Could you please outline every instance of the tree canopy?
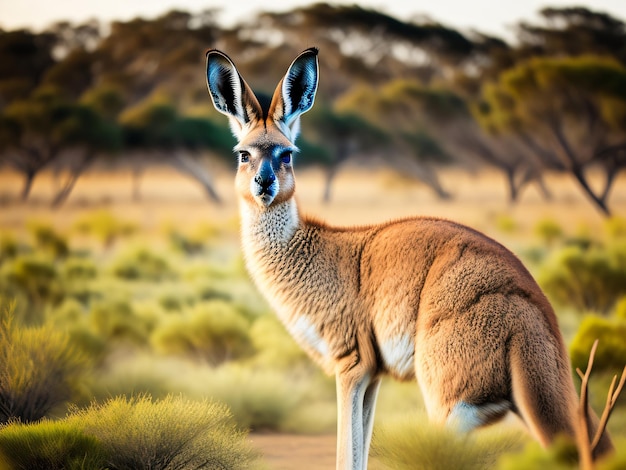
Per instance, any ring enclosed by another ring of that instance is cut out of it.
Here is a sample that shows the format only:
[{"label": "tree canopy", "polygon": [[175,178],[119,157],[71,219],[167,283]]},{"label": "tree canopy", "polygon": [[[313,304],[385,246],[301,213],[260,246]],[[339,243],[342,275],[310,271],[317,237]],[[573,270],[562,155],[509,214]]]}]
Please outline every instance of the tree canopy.
[{"label": "tree canopy", "polygon": [[[40,33],[24,30],[0,32],[0,164],[10,165],[24,175],[24,199],[39,171],[54,165],[69,169],[73,181],[97,158],[140,166],[158,162],[171,164],[200,182],[214,200],[220,199],[210,186],[210,176],[202,162],[203,154],[229,159],[234,140],[207,98],[204,70],[204,51],[215,46],[229,53],[254,89],[268,95],[296,53],[313,44],[320,48],[321,81],[315,110],[303,122],[300,162],[320,165],[327,169],[326,199],[334,176],[345,160],[364,161],[373,158],[413,175],[443,197],[451,195],[437,174],[440,165],[490,166],[501,171],[509,184],[511,200],[516,200],[527,183],[537,182],[546,196],[550,196],[541,176],[548,171],[569,172],[601,212],[610,214],[609,191],[626,161],[626,27],[622,19],[583,7],[543,8],[537,21],[516,24],[517,41],[513,43],[475,31],[460,31],[431,19],[404,19],[364,7],[316,3],[279,13],[262,12],[230,28],[219,25],[215,10],[192,12],[174,10],[152,19],[140,18],[103,25],[94,20],[83,24],[55,23]],[[591,189],[588,173],[593,169],[602,170],[606,180],[602,189]]]}]

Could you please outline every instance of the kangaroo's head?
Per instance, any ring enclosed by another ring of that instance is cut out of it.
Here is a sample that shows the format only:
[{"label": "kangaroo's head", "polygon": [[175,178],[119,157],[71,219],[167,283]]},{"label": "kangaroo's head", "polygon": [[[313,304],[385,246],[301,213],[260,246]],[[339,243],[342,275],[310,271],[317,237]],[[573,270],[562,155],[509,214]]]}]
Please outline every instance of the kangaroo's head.
[{"label": "kangaroo's head", "polygon": [[302,52],[292,63],[275,90],[269,106],[263,107],[251,89],[241,76],[230,58],[220,51],[210,50],[207,54],[207,84],[215,108],[229,118],[231,129],[238,141],[235,150],[238,154],[238,168],[235,187],[240,198],[261,208],[266,208],[292,198],[295,190],[295,181],[292,166],[292,156],[297,150],[295,143],[299,130],[299,116],[312,108],[318,83],[317,49],[311,48]]}]

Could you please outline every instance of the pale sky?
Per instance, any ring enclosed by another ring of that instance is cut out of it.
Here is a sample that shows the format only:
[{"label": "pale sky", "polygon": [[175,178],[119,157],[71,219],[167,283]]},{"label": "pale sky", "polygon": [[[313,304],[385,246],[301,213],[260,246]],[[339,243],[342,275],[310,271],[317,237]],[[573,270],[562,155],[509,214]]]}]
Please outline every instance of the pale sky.
[{"label": "pale sky", "polygon": [[[7,29],[27,27],[37,31],[56,21],[67,20],[76,24],[95,17],[104,21],[117,20],[126,20],[139,16],[153,18],[172,9],[180,9],[191,12],[198,12],[207,8],[222,8],[222,22],[229,26],[251,13],[264,9],[281,11],[313,3],[317,0],[286,0],[275,2],[259,0],[229,0],[225,1],[205,0],[48,0],[0,0],[0,27]],[[595,0],[587,2],[556,0],[549,1],[527,0],[508,1],[498,0],[439,0],[423,2],[401,0],[401,1],[368,0],[359,2],[351,1],[335,1],[334,3],[355,4],[378,9],[405,21],[416,15],[425,15],[448,26],[464,31],[475,29],[487,34],[493,34],[511,40],[512,36],[511,26],[521,20],[535,20],[537,11],[546,6],[567,6],[582,5],[594,10],[604,11],[626,21],[626,0]]]}]

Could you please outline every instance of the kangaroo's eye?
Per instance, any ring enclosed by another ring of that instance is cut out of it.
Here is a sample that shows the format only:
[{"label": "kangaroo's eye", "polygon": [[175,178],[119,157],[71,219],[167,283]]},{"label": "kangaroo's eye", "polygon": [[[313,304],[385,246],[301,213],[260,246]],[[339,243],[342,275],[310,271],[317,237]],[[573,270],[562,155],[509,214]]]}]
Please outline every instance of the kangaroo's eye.
[{"label": "kangaroo's eye", "polygon": [[281,154],[281,162],[284,164],[289,164],[291,163],[292,153],[291,151],[287,151]]},{"label": "kangaroo's eye", "polygon": [[250,157],[250,153],[246,151],[240,151],[239,154],[239,160],[241,163],[245,163],[249,162]]}]

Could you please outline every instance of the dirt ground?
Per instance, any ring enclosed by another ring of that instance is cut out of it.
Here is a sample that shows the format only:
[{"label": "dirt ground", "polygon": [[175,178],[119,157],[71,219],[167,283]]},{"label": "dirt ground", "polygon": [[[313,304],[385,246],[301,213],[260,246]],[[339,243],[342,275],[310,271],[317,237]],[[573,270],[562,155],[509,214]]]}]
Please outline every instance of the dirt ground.
[{"label": "dirt ground", "polygon": [[[507,189],[502,174],[490,171],[472,174],[454,169],[441,171],[441,184],[454,196],[449,200],[440,200],[427,186],[385,170],[374,171],[356,167],[348,167],[339,173],[334,184],[332,201],[328,205],[322,202],[324,175],[320,170],[297,171],[297,191],[301,212],[337,225],[369,224],[395,218],[416,215],[436,216],[459,221],[496,237],[502,235],[494,230],[498,218],[505,215],[516,221],[519,235],[529,230],[537,220],[549,217],[562,225],[564,229],[575,231],[581,224],[592,230],[601,225],[605,219],[584,196],[571,177],[564,175],[551,175],[547,181],[554,198],[546,202],[535,187],[530,186],[522,192],[519,203],[512,205],[506,200]],[[132,180],[129,172],[95,171],[82,176],[66,204],[58,209],[51,209],[48,204],[57,185],[49,173],[37,176],[28,202],[23,203],[16,200],[22,185],[22,176],[0,168],[0,228],[20,229],[32,218],[41,218],[61,227],[69,224],[83,212],[104,207],[117,215],[129,218],[146,229],[160,230],[164,221],[191,228],[202,221],[234,220],[238,214],[233,188],[233,174],[220,168],[215,169],[216,188],[223,201],[219,204],[210,203],[197,183],[167,167],[147,170],[140,186],[141,200],[132,200]],[[626,173],[617,178],[608,205],[616,215],[626,217]]]},{"label": "dirt ground", "polygon": [[336,435],[319,435],[309,436],[286,434],[251,434],[249,438],[254,447],[260,450],[263,457],[263,461],[267,466],[269,470],[327,470],[335,468]]}]

